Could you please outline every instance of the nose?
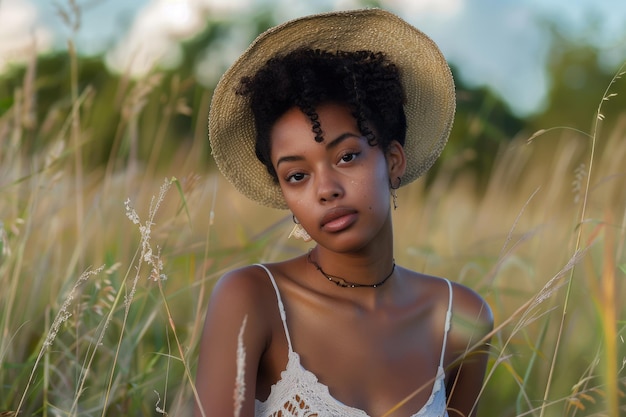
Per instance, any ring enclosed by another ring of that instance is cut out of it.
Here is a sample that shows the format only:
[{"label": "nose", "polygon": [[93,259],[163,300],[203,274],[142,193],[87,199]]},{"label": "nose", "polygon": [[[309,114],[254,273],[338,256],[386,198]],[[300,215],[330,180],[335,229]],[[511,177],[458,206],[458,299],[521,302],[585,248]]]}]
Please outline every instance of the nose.
[{"label": "nose", "polygon": [[325,170],[318,172],[317,181],[317,188],[318,200],[322,203],[329,202],[341,197],[344,195],[344,189],[336,172],[335,174],[332,169],[325,169]]}]

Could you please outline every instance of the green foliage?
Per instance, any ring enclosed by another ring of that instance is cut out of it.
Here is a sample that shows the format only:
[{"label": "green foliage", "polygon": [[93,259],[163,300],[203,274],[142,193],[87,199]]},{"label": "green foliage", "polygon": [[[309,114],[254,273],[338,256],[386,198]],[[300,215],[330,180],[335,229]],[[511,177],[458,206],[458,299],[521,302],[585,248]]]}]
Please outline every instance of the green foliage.
[{"label": "green foliage", "polygon": [[[207,106],[213,86],[204,86],[198,82],[195,71],[206,50],[228,33],[236,22],[208,20],[205,29],[195,37],[182,43],[183,57],[178,67],[170,70],[155,72],[144,79],[132,80],[108,71],[101,56],[77,57],[78,79],[78,90],[86,94],[85,102],[81,109],[81,124],[84,131],[83,152],[85,165],[93,167],[120,160],[135,159],[159,164],[167,161],[163,156],[170,155],[182,145],[187,147],[201,125],[206,125]],[[444,158],[466,159],[462,167],[468,166],[487,176],[497,149],[521,130],[522,121],[515,117],[501,100],[485,88],[474,89],[458,84],[459,96],[456,122]],[[55,135],[67,121],[71,111],[70,81],[71,58],[66,50],[52,55],[39,57],[35,65],[38,75],[31,92],[33,102],[37,102],[35,119],[28,130],[32,133],[23,139],[24,152],[36,152],[55,139]],[[24,81],[27,68],[8,74],[0,92],[0,97],[11,97]],[[255,16],[253,33],[259,33],[275,24],[270,10],[258,12]],[[11,108],[12,100],[6,99],[5,109]],[[137,124],[145,127],[135,134]]]},{"label": "green foliage", "polygon": [[[551,24],[546,23],[550,35],[550,49],[548,67],[550,82],[550,90],[544,111],[529,119],[529,125],[536,130],[555,125],[564,126],[589,132],[595,122],[595,112],[597,104],[602,98],[602,93],[611,80],[617,69],[606,65],[602,59],[602,50],[591,44],[593,30],[580,34],[575,40],[564,34]],[[620,122],[619,116],[626,105],[626,94],[619,93],[626,90],[622,85],[616,89],[619,94],[603,107],[606,118],[605,128],[609,131]]]},{"label": "green foliage", "polygon": [[[486,87],[474,88],[468,88],[461,83],[457,82],[457,108],[454,125],[448,143],[438,164],[456,165],[455,176],[469,169],[477,175],[480,184],[484,186],[487,182],[496,156],[500,148],[506,145],[524,130],[524,121],[514,115],[504,102]],[[433,173],[438,169],[437,165]]]},{"label": "green foliage", "polygon": [[[214,281],[226,270],[253,262],[281,260],[307,249],[286,241],[290,218],[283,213],[259,207],[234,194],[232,188],[216,176],[209,161],[206,137],[206,112],[211,88],[198,85],[193,69],[197,57],[226,31],[229,22],[209,22],[204,34],[183,44],[184,58],[179,69],[155,72],[139,81],[109,73],[99,57],[76,57],[66,53],[46,56],[6,75],[0,85],[0,340],[0,412],[20,410],[22,415],[153,415],[158,414],[189,415],[194,400],[193,375],[204,310]],[[493,335],[490,368],[481,399],[481,416],[533,416],[619,415],[624,409],[625,309],[614,297],[622,293],[626,269],[626,179],[623,168],[626,146],[618,120],[623,120],[624,80],[617,79],[601,100],[611,76],[588,83],[589,92],[571,90],[568,83],[555,82],[549,109],[531,121],[519,120],[488,90],[459,87],[459,111],[449,147],[430,176],[428,188],[421,181],[399,190],[400,208],[395,212],[397,260],[401,265],[465,283],[489,299],[498,326]],[[590,70],[599,68],[594,50],[559,50],[553,77],[558,81],[573,61]],[[554,140],[553,130],[534,137],[529,145],[523,133],[565,124],[589,132],[599,102],[603,102],[604,129],[586,136],[567,128]],[[273,23],[270,14],[259,14],[258,32]],[[71,73],[73,59],[79,72]]]}]

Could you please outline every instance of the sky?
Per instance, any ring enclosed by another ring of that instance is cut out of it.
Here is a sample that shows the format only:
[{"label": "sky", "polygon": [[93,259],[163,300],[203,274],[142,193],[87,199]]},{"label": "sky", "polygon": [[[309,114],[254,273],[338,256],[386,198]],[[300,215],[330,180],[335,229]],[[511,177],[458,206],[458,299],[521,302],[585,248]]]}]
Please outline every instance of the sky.
[{"label": "sky", "polygon": [[[277,22],[316,12],[354,8],[358,6],[355,0],[66,0],[0,0],[0,72],[11,62],[25,61],[36,51],[64,48],[70,38],[81,52],[89,54],[104,53],[110,70],[140,77],[156,65],[175,65],[181,54],[180,41],[192,37],[202,29],[207,17],[241,20],[224,40],[202,58],[197,70],[200,82],[213,83],[247,46],[254,35],[245,23],[259,7],[273,5]],[[382,6],[396,13],[431,37],[440,47],[449,62],[455,66],[462,81],[473,86],[487,86],[501,96],[518,115],[525,116],[541,110],[549,87],[546,70],[549,47],[545,26],[538,22],[545,20],[552,22],[575,39],[583,39],[601,48],[601,56],[608,67],[617,69],[626,59],[626,0],[382,0]],[[81,12],[78,30],[71,27],[77,22],[71,8],[71,4],[79,4]],[[589,33],[590,18],[601,22],[596,32]]]}]

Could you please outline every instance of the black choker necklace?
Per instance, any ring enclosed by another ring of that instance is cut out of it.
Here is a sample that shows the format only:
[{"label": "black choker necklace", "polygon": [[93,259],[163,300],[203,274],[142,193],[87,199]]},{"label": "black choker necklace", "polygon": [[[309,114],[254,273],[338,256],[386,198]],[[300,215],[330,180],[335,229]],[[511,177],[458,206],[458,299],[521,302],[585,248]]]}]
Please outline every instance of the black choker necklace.
[{"label": "black choker necklace", "polygon": [[372,288],[376,288],[383,285],[393,274],[395,270],[395,260],[392,264],[391,270],[387,276],[381,281],[377,283],[373,284],[366,284],[354,283],[347,281],[343,278],[331,275],[326,273],[320,266],[320,265],[311,258],[311,253],[309,252],[307,256],[307,260],[316,267],[319,272],[331,282],[335,283],[337,286],[346,288],[347,287],[352,288],[363,287]]}]

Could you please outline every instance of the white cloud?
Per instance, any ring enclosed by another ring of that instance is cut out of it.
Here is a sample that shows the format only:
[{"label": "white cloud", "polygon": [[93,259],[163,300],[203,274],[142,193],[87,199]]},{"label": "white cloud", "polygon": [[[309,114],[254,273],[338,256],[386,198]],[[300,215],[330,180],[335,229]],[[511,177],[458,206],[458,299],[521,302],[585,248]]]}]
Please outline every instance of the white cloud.
[{"label": "white cloud", "polygon": [[252,6],[255,0],[196,0],[198,3],[203,5],[207,8],[214,14],[228,14],[238,12],[246,9]]},{"label": "white cloud", "polygon": [[545,41],[545,35],[536,22],[532,9],[521,3],[490,1],[447,0],[440,2],[436,0],[387,0],[385,4],[393,4],[397,13],[426,33],[438,44],[448,61],[456,65],[461,79],[473,86],[486,85],[501,96],[515,112],[523,115],[539,109],[547,93],[547,75],[545,69],[548,46]]},{"label": "white cloud", "polygon": [[49,49],[52,42],[52,34],[46,29],[38,23],[38,16],[36,7],[26,0],[0,0],[0,72],[4,71],[9,64],[16,63],[25,63],[35,54]]},{"label": "white cloud", "polygon": [[195,71],[198,81],[205,86],[215,86],[219,79],[228,68],[244,51],[249,46],[250,40],[256,36],[256,33],[252,33],[250,26],[240,25],[233,25],[224,36],[214,42],[211,47],[206,49],[204,56],[200,57]]},{"label": "white cloud", "polygon": [[[580,28],[590,10],[606,18],[607,25],[603,25],[604,43],[616,44],[610,49],[602,49],[606,62],[623,61],[623,38],[615,38],[623,35],[623,20],[626,15],[626,1],[614,0],[606,3],[588,0],[572,3],[567,0],[531,0],[511,1],[489,0],[381,0],[382,7],[395,12],[427,34],[439,45],[449,61],[457,66],[462,80],[473,85],[487,85],[499,94],[521,115],[539,110],[546,96],[548,79],[546,63],[548,49],[547,36],[536,18],[540,16],[560,23],[574,32]],[[223,70],[245,47],[254,34],[246,33],[253,28],[244,23],[256,7],[272,7],[275,19],[279,22],[309,13],[358,7],[358,0],[319,0],[313,1],[273,0],[133,0],[133,11],[140,3],[149,2],[138,11],[130,29],[108,54],[107,61],[113,69],[139,77],[157,65],[175,65],[181,56],[180,40],[194,35],[202,28],[207,18],[222,16],[241,19],[240,27],[223,39],[222,44],[209,51],[197,70],[200,77],[206,82],[215,79]],[[0,0],[6,4],[21,4],[22,0]],[[121,2],[132,3],[125,0],[107,0],[114,3]],[[90,28],[102,36],[102,29]],[[563,16],[559,13],[555,14],[556,10],[564,10]],[[47,0],[28,0],[42,2]]]},{"label": "white cloud", "polygon": [[139,11],[128,33],[107,55],[107,63],[114,70],[127,73],[132,76],[137,77],[144,75],[156,66],[170,67],[175,65],[181,60],[181,49],[179,44],[182,40],[190,38],[197,34],[204,28],[208,16],[213,16],[232,13],[242,9],[250,4],[250,0],[152,0],[148,5]]}]

